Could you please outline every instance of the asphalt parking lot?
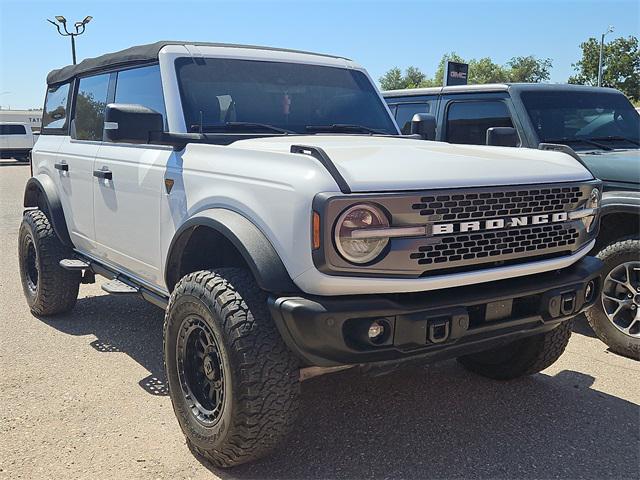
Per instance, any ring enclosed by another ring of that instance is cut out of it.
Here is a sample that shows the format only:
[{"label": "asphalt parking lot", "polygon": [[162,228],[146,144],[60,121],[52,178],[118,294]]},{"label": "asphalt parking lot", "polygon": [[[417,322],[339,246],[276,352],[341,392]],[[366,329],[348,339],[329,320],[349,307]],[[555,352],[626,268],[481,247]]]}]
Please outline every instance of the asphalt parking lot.
[{"label": "asphalt parking lot", "polygon": [[162,362],[162,311],[138,298],[109,297],[96,285],[82,285],[79,302],[73,312],[54,318],[36,318],[28,311],[21,289],[15,256],[23,190],[30,168],[4,159],[0,167],[0,478],[219,478],[223,479],[330,478],[487,478],[640,478],[640,363],[608,352],[606,346],[596,339],[583,318],[577,321],[566,353],[555,365],[535,376],[507,383],[494,382],[472,375],[451,361],[374,378],[347,372],[315,378],[303,384],[302,414],[295,432],[278,452],[263,461],[225,471],[208,467],[189,452],[174,416],[165,385]]}]

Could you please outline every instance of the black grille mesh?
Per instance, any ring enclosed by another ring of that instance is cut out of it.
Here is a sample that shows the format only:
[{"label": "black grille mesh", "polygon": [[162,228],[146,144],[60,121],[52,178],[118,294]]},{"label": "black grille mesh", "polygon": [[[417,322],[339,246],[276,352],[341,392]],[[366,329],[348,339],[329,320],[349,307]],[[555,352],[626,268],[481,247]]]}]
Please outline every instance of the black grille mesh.
[{"label": "black grille mesh", "polygon": [[577,186],[564,186],[566,187],[540,188],[508,191],[469,193],[464,192],[420,197],[420,203],[412,203],[412,210],[419,210],[419,214],[427,217],[425,221],[451,221],[480,218],[485,218],[527,214],[527,215],[560,211],[569,211],[575,209],[583,196],[583,191]]},{"label": "black grille mesh", "polygon": [[418,264],[425,265],[497,257],[528,252],[527,255],[534,255],[540,251],[574,245],[579,237],[579,232],[574,228],[570,228],[560,224],[514,229],[506,231],[453,235],[441,238],[441,244],[419,246],[418,251],[410,254],[410,258],[417,260]]}]

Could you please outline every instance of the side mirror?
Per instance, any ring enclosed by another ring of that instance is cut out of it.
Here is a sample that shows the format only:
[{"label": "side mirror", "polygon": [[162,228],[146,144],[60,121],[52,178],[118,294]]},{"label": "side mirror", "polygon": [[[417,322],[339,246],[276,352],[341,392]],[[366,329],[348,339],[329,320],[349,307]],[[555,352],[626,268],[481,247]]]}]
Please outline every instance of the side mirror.
[{"label": "side mirror", "polygon": [[519,137],[516,129],[512,127],[492,127],[487,129],[486,136],[486,145],[495,146],[515,147],[519,146]]},{"label": "side mirror", "polygon": [[163,115],[156,111],[138,104],[121,104],[115,103],[106,105],[104,129],[104,141],[123,143],[146,144],[150,142],[150,136],[152,132],[162,132],[164,129]]},{"label": "side mirror", "polygon": [[413,117],[411,123],[411,134],[415,134],[420,135],[421,138],[425,140],[436,140],[436,119],[433,114],[417,113]]}]

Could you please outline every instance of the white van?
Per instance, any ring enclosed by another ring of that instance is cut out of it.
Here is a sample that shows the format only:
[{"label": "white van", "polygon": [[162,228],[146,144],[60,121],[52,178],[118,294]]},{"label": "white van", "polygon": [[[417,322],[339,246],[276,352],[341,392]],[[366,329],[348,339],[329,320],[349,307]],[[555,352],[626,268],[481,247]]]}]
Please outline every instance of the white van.
[{"label": "white van", "polygon": [[31,151],[34,145],[34,136],[30,125],[16,122],[0,122],[0,158],[14,158],[19,161],[28,161],[30,156]]}]

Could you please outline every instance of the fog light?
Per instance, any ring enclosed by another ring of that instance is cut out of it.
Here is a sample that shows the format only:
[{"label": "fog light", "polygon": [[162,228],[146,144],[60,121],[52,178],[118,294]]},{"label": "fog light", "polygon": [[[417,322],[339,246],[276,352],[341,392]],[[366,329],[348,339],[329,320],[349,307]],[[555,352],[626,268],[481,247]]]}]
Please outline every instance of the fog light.
[{"label": "fog light", "polygon": [[584,294],[586,303],[587,302],[591,302],[593,300],[595,289],[595,284],[593,280],[588,282],[585,288],[585,294]]},{"label": "fog light", "polygon": [[369,327],[368,332],[368,336],[371,341],[375,342],[376,340],[380,340],[383,336],[385,332],[385,328],[383,324],[375,320]]}]

